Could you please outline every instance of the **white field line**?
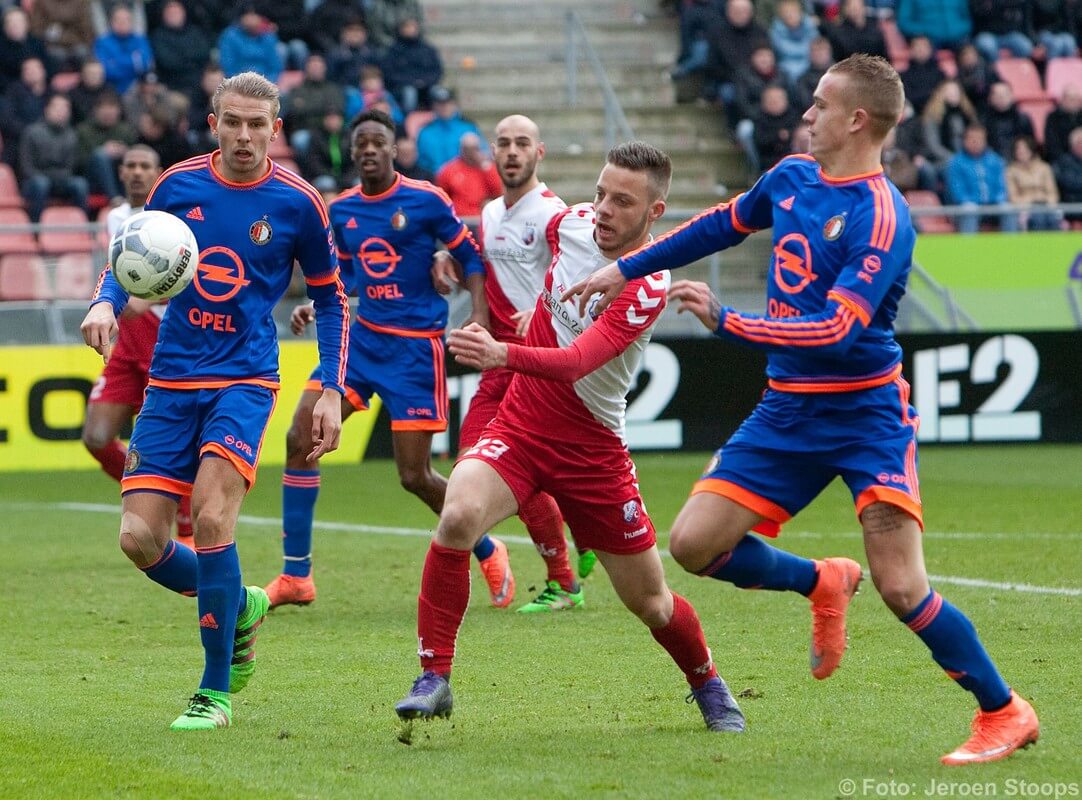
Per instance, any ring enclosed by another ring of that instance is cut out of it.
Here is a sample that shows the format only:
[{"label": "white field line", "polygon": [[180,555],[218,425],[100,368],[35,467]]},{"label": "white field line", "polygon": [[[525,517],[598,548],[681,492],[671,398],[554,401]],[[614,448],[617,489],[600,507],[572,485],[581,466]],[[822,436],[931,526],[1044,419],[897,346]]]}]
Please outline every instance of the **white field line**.
[{"label": "white field line", "polygon": [[[1048,587],[1022,583],[1002,582],[956,576],[928,575],[932,583],[1028,593],[1067,596],[1082,596],[1082,589],[1069,587]],[[316,530],[414,537],[431,537],[432,529],[369,525],[358,523],[317,521],[313,524]],[[17,510],[51,510],[119,514],[120,508],[116,505],[69,502],[53,503],[0,502],[0,509]],[[1058,534],[1044,533],[1013,534],[998,532],[943,532],[925,531],[926,538],[989,540],[1009,538],[1076,539],[1082,538],[1082,533],[1072,532]],[[281,528],[281,519],[241,515],[239,519],[241,523],[255,527]],[[532,546],[532,541],[526,536],[500,534],[503,541]],[[817,532],[785,531],[785,537],[821,538],[828,534]],[[843,531],[828,535],[858,538],[862,535],[859,531]],[[662,551],[663,555],[668,556],[667,551]]]}]

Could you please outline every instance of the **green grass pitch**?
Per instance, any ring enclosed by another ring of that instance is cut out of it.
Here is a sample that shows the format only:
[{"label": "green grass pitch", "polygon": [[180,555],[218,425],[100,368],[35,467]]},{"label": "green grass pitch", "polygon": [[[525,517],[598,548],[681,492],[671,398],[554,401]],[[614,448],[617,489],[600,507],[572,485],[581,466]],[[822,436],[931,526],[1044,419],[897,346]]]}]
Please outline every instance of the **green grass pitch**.
[{"label": "green grass pitch", "polygon": [[[392,706],[417,676],[415,610],[421,563],[434,517],[397,485],[392,464],[377,462],[325,471],[315,541],[317,603],[273,612],[259,635],[259,666],[251,686],[235,698],[233,728],[206,734],[174,734],[167,729],[200,679],[201,661],[194,601],[167,593],[133,570],[116,546],[117,488],[99,473],[0,474],[0,552],[6,575],[0,590],[0,798],[702,798],[816,798],[960,796],[1077,797],[1082,780],[1079,645],[1082,628],[1082,447],[928,448],[921,454],[927,561],[934,585],[972,618],[1006,678],[1037,707],[1043,725],[1040,743],[1004,762],[973,768],[942,768],[937,758],[966,737],[974,703],[932,663],[923,645],[890,615],[867,580],[851,608],[850,649],[839,671],[825,683],[812,680],[806,664],[810,618],[806,600],[792,595],[745,591],[685,574],[666,556],[668,579],[698,609],[720,671],[741,698],[749,728],[743,736],[707,733],[680,674],[639,623],[622,608],[601,571],[588,581],[585,609],[538,618],[491,609],[476,565],[473,600],[458,641],[453,719],[417,725],[411,746],[401,745]],[[780,546],[808,556],[849,555],[865,563],[849,496],[838,482],[786,528]],[[280,568],[278,468],[266,468],[246,502],[237,535],[246,582],[264,584]],[[660,531],[666,531],[707,455],[638,455],[644,497]],[[516,606],[541,587],[542,567],[516,520],[503,525],[519,583]]]}]

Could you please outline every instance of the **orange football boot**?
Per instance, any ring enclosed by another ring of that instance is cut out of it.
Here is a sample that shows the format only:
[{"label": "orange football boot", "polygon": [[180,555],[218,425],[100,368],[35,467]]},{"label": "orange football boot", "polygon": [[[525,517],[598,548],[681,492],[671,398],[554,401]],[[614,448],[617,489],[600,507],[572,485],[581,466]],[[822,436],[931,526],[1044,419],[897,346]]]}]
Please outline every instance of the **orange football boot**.
[{"label": "orange football boot", "polygon": [[515,580],[510,566],[508,552],[505,544],[495,537],[491,537],[495,547],[493,554],[488,558],[478,563],[489,587],[491,604],[495,607],[502,608],[509,606],[513,600],[515,592]]},{"label": "orange football boot", "polygon": [[812,606],[813,624],[810,657],[811,672],[815,678],[821,680],[830,676],[839,666],[847,646],[847,637],[845,620],[847,608],[862,579],[861,567],[856,561],[846,558],[829,558],[816,562],[819,582],[809,596]]},{"label": "orange football boot", "polygon": [[312,576],[301,577],[281,574],[264,588],[269,598],[271,609],[283,605],[291,604],[298,605],[308,605],[316,599],[316,588]]},{"label": "orange football boot", "polygon": [[957,749],[941,758],[941,762],[946,765],[979,764],[1006,758],[1017,750],[1037,742],[1039,734],[1039,720],[1034,710],[1028,702],[1012,691],[1010,703],[996,711],[988,712],[978,709],[971,724],[972,736]]}]

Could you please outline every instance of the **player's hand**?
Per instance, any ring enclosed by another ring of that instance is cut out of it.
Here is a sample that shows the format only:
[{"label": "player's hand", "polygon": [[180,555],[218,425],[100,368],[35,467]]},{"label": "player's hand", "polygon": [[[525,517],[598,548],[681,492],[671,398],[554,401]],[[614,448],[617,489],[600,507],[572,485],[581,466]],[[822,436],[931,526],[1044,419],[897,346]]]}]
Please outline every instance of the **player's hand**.
[{"label": "player's hand", "polygon": [[524,338],[534,314],[534,308],[529,309],[517,312],[511,316],[511,320],[516,323],[516,335]]},{"label": "player's hand", "polygon": [[122,318],[128,318],[137,317],[150,310],[155,304],[153,301],[145,300],[133,297],[130,297],[122,313]]},{"label": "player's hand", "polygon": [[312,417],[312,440],[315,446],[306,458],[310,464],[316,463],[322,455],[335,451],[339,447],[342,424],[341,396],[335,389],[324,389],[322,395],[313,408]]},{"label": "player's hand", "polygon": [[103,358],[104,363],[108,364],[114,342],[119,331],[116,319],[111,306],[109,302],[99,302],[92,305],[80,326],[80,330],[86,344],[96,350]]},{"label": "player's hand", "polygon": [[475,325],[488,331],[491,327],[489,308],[486,303],[482,303],[479,307],[475,306],[471,311],[470,315],[463,326],[463,328]]},{"label": "player's hand", "polygon": [[303,334],[308,324],[312,323],[315,319],[315,312],[314,307],[311,303],[307,303],[296,306],[293,310],[290,317],[290,328],[292,333],[297,336]]},{"label": "player's hand", "polygon": [[712,332],[718,328],[720,313],[720,302],[706,283],[696,281],[682,280],[672,284],[668,293],[668,301],[680,301],[680,306],[677,313],[691,312],[699,319],[706,328]]},{"label": "player's hand", "polygon": [[458,363],[483,370],[507,366],[507,345],[495,340],[486,329],[474,322],[463,328],[452,330],[448,335],[448,346]]},{"label": "player's hand", "polygon": [[450,294],[456,286],[461,285],[460,267],[455,259],[446,251],[437,251],[433,256],[431,271],[431,277],[434,288],[442,295]]},{"label": "player's hand", "polygon": [[561,302],[565,302],[575,296],[579,296],[578,309],[580,317],[585,317],[590,298],[599,293],[601,297],[592,312],[595,317],[605,310],[623,290],[627,284],[627,280],[619,270],[614,262],[605,267],[592,273],[588,278],[576,284],[564,292],[561,298]]}]

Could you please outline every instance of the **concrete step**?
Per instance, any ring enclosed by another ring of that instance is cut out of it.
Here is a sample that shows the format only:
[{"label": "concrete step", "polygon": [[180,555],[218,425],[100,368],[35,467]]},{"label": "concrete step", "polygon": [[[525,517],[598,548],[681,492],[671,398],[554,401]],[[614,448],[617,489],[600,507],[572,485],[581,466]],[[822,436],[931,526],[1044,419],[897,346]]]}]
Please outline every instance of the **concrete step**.
[{"label": "concrete step", "polygon": [[[528,45],[500,40],[465,44],[433,37],[433,44],[439,48],[445,64],[454,65],[465,63],[481,66],[510,67],[532,65],[564,64],[566,60],[566,49],[562,38]],[[597,50],[601,62],[612,70],[626,64],[640,65],[649,64],[661,68],[671,66],[675,59],[677,48],[675,38],[670,41],[644,40],[632,37],[623,43]],[[583,63],[580,68],[588,68]]]},{"label": "concrete step", "polygon": [[[459,89],[490,92],[535,92],[556,93],[557,99],[564,99],[568,82],[568,70],[562,65],[553,65],[540,69],[536,67],[516,67],[471,66],[464,67],[460,64],[448,64],[445,82]],[[626,65],[617,70],[606,70],[606,76],[610,85],[619,93],[625,88],[651,88],[657,90],[671,91],[675,83],[669,78],[667,69],[649,65]],[[592,69],[586,68],[577,70],[577,84],[580,90],[597,86],[601,84]]]},{"label": "concrete step", "polygon": [[[524,114],[538,113],[551,108],[554,100],[567,100],[567,84],[541,88],[529,85],[497,84],[491,86],[463,84],[463,82],[448,80],[448,84],[456,87],[460,105],[474,116],[492,110],[500,112],[508,108]],[[622,106],[655,104],[670,106],[675,102],[675,91],[671,85],[658,87],[628,85],[613,89]],[[588,109],[602,109],[604,104],[604,92],[596,86],[579,84],[576,95],[577,107]]]}]

